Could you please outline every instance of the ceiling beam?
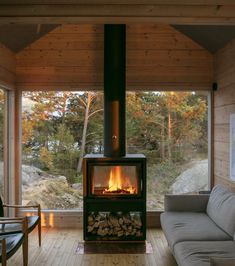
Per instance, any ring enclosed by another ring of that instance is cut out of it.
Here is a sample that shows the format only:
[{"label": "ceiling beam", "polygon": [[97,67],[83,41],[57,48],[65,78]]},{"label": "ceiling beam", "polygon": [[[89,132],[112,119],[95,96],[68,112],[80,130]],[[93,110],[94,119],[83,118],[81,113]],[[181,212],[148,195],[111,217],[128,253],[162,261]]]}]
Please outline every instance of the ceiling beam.
[{"label": "ceiling beam", "polygon": [[91,5],[118,4],[128,4],[137,5],[141,4],[150,5],[214,5],[235,5],[234,0],[9,0],[1,0],[1,4],[4,5],[14,5],[18,4],[21,5],[31,5],[42,4],[53,5],[57,4],[58,5],[63,4],[72,5],[76,4],[79,5],[84,4]]},{"label": "ceiling beam", "polygon": [[[162,3],[163,1],[157,1],[150,0],[142,1],[138,1],[134,4],[132,0],[126,0],[126,4],[122,1],[111,1],[107,4],[100,4],[107,1],[87,0],[86,4],[82,4],[85,0],[71,1],[74,2],[83,2],[80,4],[70,4],[70,0],[65,4],[61,4],[65,1],[51,1],[48,5],[46,0],[40,2],[44,4],[37,4],[38,0],[32,1],[24,1],[24,4],[6,4],[6,1],[0,3],[0,23],[36,23],[40,24],[47,23],[53,24],[74,23],[119,23],[142,22],[150,22],[168,24],[213,25],[235,25],[235,0],[214,1],[206,0],[196,1],[192,0],[188,5],[182,4],[189,1],[170,0],[166,1],[169,4],[148,4],[153,2]],[[206,4],[195,4],[198,2],[208,3]],[[60,4],[51,4],[51,2],[57,2]],[[32,2],[36,4],[27,4],[27,2]],[[212,2],[218,2],[218,4],[212,4]],[[19,3],[21,1],[14,1],[15,3]],[[175,5],[170,5],[171,1]],[[99,4],[91,4],[95,2]],[[120,4],[116,2],[122,2]],[[219,4],[220,2],[225,4]],[[194,5],[190,4],[195,3]]]}]

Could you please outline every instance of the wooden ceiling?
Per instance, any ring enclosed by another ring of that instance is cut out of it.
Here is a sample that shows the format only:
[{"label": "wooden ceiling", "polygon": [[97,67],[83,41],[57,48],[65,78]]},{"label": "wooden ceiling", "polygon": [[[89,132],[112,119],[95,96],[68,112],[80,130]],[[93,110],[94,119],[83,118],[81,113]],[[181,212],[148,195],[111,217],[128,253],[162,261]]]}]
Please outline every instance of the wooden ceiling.
[{"label": "wooden ceiling", "polygon": [[235,25],[235,0],[10,0],[0,0],[0,23],[26,23],[47,24],[84,23],[131,23],[136,22],[140,23],[146,22],[170,24],[215,25]]},{"label": "wooden ceiling", "polygon": [[132,23],[136,23],[140,24],[149,23],[172,25],[178,30],[192,39],[211,52],[214,52],[221,48],[226,43],[235,37],[235,0],[10,0],[0,0],[0,42],[4,44],[15,52],[20,51],[41,37],[52,29],[57,25],[86,23],[87,24],[122,23],[128,24]]},{"label": "wooden ceiling", "polygon": [[[77,89],[81,90],[88,89],[103,89],[103,25],[97,24],[67,24],[56,28],[20,52],[16,54],[16,81],[17,87],[23,90],[42,89],[54,90],[63,89]],[[127,54],[126,60],[127,76],[127,89],[153,90],[160,89],[178,89],[185,90],[195,88],[203,90],[209,90],[213,81],[213,56],[199,45],[169,25],[147,24],[127,24],[126,44]]]},{"label": "wooden ceiling", "polygon": [[[0,0],[0,24],[3,28],[7,26],[14,28],[20,25],[22,33],[27,31],[22,29],[25,26],[33,29],[37,37],[43,25],[51,26],[62,25],[43,35],[40,38],[21,36],[13,41],[13,46],[5,44],[18,53],[11,55],[13,62],[16,57],[16,80],[12,79],[12,82],[16,82],[16,86],[23,89],[42,88],[48,89],[69,88],[102,88],[102,35],[96,34],[95,28],[107,23],[126,23],[129,27],[129,41],[127,55],[129,55],[128,61],[127,82],[128,87],[137,89],[152,88],[206,89],[210,88],[213,81],[213,55],[201,47],[203,46],[213,53],[222,45],[216,44],[215,33],[225,43],[232,38],[235,24],[235,0],[229,0],[20,0]],[[88,25],[87,42],[89,46],[85,45],[86,39],[78,38],[76,30],[81,25]],[[71,23],[74,31],[73,38],[68,42],[64,41],[68,27]],[[222,29],[219,34],[214,29],[219,26],[224,26],[228,32],[229,37],[220,37],[226,32]],[[206,38],[195,33],[203,28],[207,31]],[[18,35],[9,29],[4,31],[6,35]],[[15,75],[14,69],[9,72],[10,75]],[[58,33],[60,41],[55,41]],[[49,38],[49,43],[45,46],[40,46],[46,43]],[[4,34],[0,34],[0,38],[4,38]],[[61,32],[54,32],[59,28]],[[90,32],[89,26],[94,30]],[[7,76],[2,71],[3,77]],[[133,26],[136,32],[132,32]],[[154,39],[160,35],[160,39]],[[10,54],[9,50],[4,53]],[[169,25],[174,25],[174,29]],[[205,26],[212,27],[206,29]],[[140,38],[140,42],[135,38]],[[211,42],[208,46],[208,40]]]},{"label": "wooden ceiling", "polygon": [[57,25],[39,24],[17,24],[13,25],[11,24],[1,25],[0,23],[0,43],[4,44],[5,46],[15,53],[16,53],[22,50],[32,43],[39,39],[46,34],[52,30],[57,27]]},{"label": "wooden ceiling", "polygon": [[235,38],[235,26],[220,26],[212,25],[214,26],[208,25],[173,25],[173,27],[206,49],[212,53],[216,52],[223,47],[230,41]]},{"label": "wooden ceiling", "polygon": [[[53,24],[0,24],[0,43],[4,44],[8,48],[15,53],[19,52],[54,29],[61,25]],[[197,25],[172,25],[175,29],[187,36],[210,52],[214,53],[235,37],[235,26],[225,26]]]}]

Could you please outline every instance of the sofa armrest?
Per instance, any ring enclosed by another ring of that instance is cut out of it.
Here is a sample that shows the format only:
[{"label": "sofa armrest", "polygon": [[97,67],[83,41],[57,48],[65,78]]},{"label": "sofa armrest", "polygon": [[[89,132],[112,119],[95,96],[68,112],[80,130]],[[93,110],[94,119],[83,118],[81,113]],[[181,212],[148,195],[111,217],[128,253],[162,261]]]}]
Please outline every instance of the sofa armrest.
[{"label": "sofa armrest", "polygon": [[172,211],[179,212],[177,211],[188,212],[206,212],[207,204],[209,199],[209,195],[207,194],[202,194],[200,195],[165,195],[164,207],[165,211]]},{"label": "sofa armrest", "polygon": [[210,265],[213,266],[234,266],[235,264],[235,257],[233,258],[227,258],[211,257],[210,260]]}]

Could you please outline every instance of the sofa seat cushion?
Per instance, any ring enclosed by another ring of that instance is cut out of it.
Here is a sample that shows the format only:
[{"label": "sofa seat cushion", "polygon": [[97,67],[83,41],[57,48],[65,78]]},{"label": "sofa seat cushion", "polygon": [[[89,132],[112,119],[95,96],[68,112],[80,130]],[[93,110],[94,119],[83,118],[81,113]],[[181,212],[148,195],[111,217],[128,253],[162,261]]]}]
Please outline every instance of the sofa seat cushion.
[{"label": "sofa seat cushion", "polygon": [[233,241],[202,241],[204,242],[196,241],[188,241],[186,242],[181,242],[176,244],[174,249],[175,253],[175,257],[177,262],[179,266],[210,266],[211,264],[211,257],[216,258],[214,257],[223,258],[234,258],[235,256],[235,242]]},{"label": "sofa seat cushion", "polygon": [[233,237],[235,233],[235,193],[230,193],[227,189],[220,185],[216,185],[213,189],[210,195],[207,207],[207,213],[210,218],[221,228],[226,232]]},{"label": "sofa seat cushion", "polygon": [[205,213],[187,212],[166,212],[161,214],[161,225],[169,245],[172,251],[174,251],[174,245],[179,242],[186,241],[217,241],[230,240],[234,239],[217,226]]}]

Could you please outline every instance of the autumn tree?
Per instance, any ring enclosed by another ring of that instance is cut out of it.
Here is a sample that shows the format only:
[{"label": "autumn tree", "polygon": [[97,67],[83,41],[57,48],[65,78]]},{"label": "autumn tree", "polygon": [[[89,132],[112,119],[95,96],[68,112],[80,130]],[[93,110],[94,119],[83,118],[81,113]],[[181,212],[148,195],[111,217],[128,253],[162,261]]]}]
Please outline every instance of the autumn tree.
[{"label": "autumn tree", "polygon": [[[180,160],[183,155],[182,153],[185,147],[190,145],[195,146],[201,136],[207,136],[206,132],[207,128],[206,124],[207,118],[207,105],[206,100],[192,92],[183,92],[179,93],[173,92],[157,92],[150,93],[138,92],[129,94],[127,98],[127,134],[129,146],[135,146],[144,153],[150,158],[154,158],[160,161],[165,160]],[[208,143],[206,139],[204,143]]]},{"label": "autumn tree", "polygon": [[[173,151],[177,153],[174,156],[174,161],[182,157],[183,148],[185,149],[187,145],[193,146],[201,136],[205,134],[202,125],[204,121],[207,121],[207,105],[206,100],[199,96],[194,93],[184,92],[179,93],[171,92],[164,92],[164,102],[165,108],[168,118],[168,154],[172,154]],[[205,144],[207,145],[207,139]]]},{"label": "autumn tree", "polygon": [[[94,129],[94,131],[88,130],[88,124],[93,124],[89,121],[94,121],[93,123],[97,124],[95,121],[99,117],[99,113],[102,113],[103,109],[103,105],[101,99],[100,94],[93,92],[89,91],[87,92],[83,92],[85,93],[79,95],[79,97],[73,97],[70,102],[69,105],[69,109],[73,115],[75,119],[74,123],[76,120],[76,115],[77,113],[77,117],[82,117],[83,121],[82,130],[82,135],[81,139],[79,134],[80,150],[80,152],[77,167],[77,172],[80,173],[82,168],[82,164],[86,146],[89,142],[90,138],[93,143],[93,147],[95,144],[94,139],[98,139],[99,141],[100,131],[97,129],[101,129],[100,126]],[[100,123],[102,119],[98,119]]]},{"label": "autumn tree", "polygon": [[136,147],[136,152],[141,152],[145,154],[149,159],[153,158],[155,162],[160,160],[164,151],[162,153],[162,145],[165,145],[165,118],[162,112],[161,108],[161,99],[158,93],[150,92],[147,93],[143,92],[136,93],[132,93],[128,94],[127,99],[127,132],[128,146]]},{"label": "autumn tree", "polygon": [[101,144],[100,138],[102,129],[102,120],[99,114],[103,109],[102,98],[100,93],[88,92],[29,92],[24,94],[24,96],[29,98],[35,103],[32,108],[32,112],[28,113],[26,110],[23,114],[23,122],[24,126],[23,129],[24,143],[28,142],[31,146],[38,147],[38,150],[45,146],[49,151],[49,143],[55,141],[52,140],[61,129],[59,125],[62,125],[68,129],[72,135],[74,143],[77,143],[77,148],[79,152],[77,169],[79,173],[81,171],[82,161],[86,147],[91,146],[95,147],[97,140],[100,146]]}]

